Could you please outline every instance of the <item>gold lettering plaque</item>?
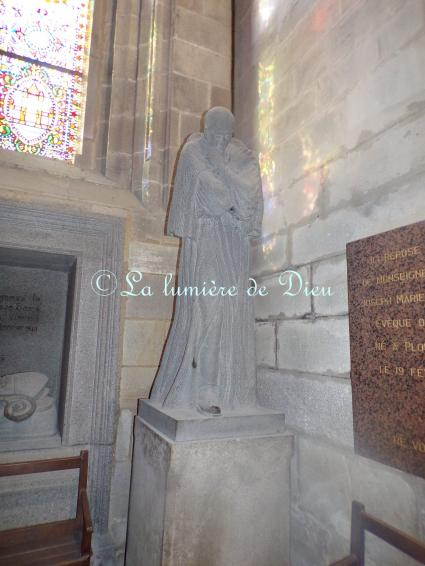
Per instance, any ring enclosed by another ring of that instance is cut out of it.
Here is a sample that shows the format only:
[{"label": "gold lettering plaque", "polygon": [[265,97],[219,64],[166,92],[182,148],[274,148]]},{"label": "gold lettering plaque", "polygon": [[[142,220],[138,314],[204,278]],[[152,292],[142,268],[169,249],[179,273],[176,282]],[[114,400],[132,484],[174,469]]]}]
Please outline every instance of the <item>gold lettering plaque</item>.
[{"label": "gold lettering plaque", "polygon": [[359,454],[416,475],[425,478],[425,301],[425,221],[346,244],[347,259],[352,389],[355,450]]}]

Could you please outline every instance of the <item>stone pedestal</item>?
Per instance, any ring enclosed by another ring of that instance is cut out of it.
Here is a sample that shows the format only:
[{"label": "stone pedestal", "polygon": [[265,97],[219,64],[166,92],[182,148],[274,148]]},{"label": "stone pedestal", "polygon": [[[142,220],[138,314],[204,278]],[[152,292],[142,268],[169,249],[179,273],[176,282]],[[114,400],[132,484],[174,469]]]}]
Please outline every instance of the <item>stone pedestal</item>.
[{"label": "stone pedestal", "polygon": [[126,566],[289,566],[290,466],[293,438],[284,432],[284,415],[265,409],[251,411],[250,415],[233,413],[219,417],[203,417],[195,413],[159,409],[149,402],[142,402],[136,421]]}]

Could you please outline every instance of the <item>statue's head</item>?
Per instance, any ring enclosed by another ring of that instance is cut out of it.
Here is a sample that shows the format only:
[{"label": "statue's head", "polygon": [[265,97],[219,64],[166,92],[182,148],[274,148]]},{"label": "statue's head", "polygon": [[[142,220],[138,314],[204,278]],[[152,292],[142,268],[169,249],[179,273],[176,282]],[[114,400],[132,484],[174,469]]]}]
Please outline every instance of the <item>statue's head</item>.
[{"label": "statue's head", "polygon": [[204,128],[204,134],[209,144],[210,144],[222,152],[224,151],[231,140],[234,130],[234,124],[235,120],[233,114],[227,108],[218,106],[209,110],[205,115]]}]

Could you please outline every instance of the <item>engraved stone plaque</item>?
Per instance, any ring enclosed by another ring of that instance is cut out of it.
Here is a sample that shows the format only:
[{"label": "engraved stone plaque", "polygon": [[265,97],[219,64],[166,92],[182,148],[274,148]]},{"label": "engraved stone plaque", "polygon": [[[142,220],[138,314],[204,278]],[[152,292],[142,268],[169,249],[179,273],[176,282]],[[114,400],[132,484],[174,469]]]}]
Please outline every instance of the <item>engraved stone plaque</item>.
[{"label": "engraved stone plaque", "polygon": [[347,244],[348,286],[352,385],[355,450],[359,454],[425,478],[425,221]]}]

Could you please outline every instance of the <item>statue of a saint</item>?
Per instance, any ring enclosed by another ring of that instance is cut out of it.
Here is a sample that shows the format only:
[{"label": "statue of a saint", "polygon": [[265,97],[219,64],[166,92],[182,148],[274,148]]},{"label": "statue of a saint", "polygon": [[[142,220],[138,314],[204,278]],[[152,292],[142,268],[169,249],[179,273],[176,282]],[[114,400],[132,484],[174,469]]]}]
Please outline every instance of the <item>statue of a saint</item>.
[{"label": "statue of a saint", "polygon": [[178,277],[178,288],[222,287],[227,290],[236,289],[236,293],[202,296],[185,294],[176,297],[175,314],[159,371],[153,386],[150,399],[167,407],[193,408],[210,415],[218,415],[222,412],[256,404],[256,375],[253,299],[248,294],[250,271],[250,239],[260,237],[263,203],[258,161],[243,143],[233,138],[234,118],[230,111],[222,107],[214,107],[205,115],[205,126],[203,134],[193,134],[182,149],[177,168],[167,228],[168,234],[182,238]]}]

